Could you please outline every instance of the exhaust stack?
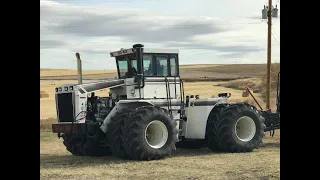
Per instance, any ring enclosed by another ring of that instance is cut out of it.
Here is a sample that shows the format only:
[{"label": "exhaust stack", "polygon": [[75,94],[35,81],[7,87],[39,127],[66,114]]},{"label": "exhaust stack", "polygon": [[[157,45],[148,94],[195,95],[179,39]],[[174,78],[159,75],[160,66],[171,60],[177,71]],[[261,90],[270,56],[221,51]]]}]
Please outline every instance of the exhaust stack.
[{"label": "exhaust stack", "polygon": [[80,57],[80,54],[78,53],[76,53],[77,63],[77,68],[78,80],[78,84],[82,84],[82,65]]}]

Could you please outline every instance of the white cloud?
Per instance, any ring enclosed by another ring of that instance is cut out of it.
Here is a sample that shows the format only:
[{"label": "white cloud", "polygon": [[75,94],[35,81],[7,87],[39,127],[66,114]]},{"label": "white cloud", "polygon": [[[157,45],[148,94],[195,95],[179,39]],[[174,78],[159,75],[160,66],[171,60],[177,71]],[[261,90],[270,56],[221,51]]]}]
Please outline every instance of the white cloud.
[{"label": "white cloud", "polygon": [[[93,0],[91,4],[85,1],[56,1],[40,0],[40,57],[41,67],[52,68],[76,68],[75,53],[79,52],[86,61],[84,69],[111,69],[115,68],[114,60],[109,56],[109,52],[124,48],[128,48],[137,43],[141,43],[150,48],[180,48],[180,64],[209,63],[261,63],[266,62],[267,54],[267,24],[259,19],[264,3],[253,0],[219,0],[215,1],[207,0],[186,0],[182,2],[165,0],[157,1],[103,1]],[[277,42],[272,38],[272,58],[278,63],[280,58],[280,48]],[[273,24],[273,34],[280,43],[280,18]]]}]

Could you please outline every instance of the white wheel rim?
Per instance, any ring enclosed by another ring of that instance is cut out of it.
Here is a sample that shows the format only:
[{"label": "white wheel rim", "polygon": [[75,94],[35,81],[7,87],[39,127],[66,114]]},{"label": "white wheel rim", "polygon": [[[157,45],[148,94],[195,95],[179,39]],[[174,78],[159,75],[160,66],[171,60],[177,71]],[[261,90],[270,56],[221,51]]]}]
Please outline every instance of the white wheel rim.
[{"label": "white wheel rim", "polygon": [[164,146],[166,143],[168,139],[168,131],[166,126],[165,125],[165,124],[158,120],[152,120],[147,126],[145,130],[145,139],[148,145],[153,148],[158,149]]},{"label": "white wheel rim", "polygon": [[239,118],[236,123],[235,126],[235,133],[238,139],[244,142],[247,142],[251,140],[255,135],[256,131],[256,127],[255,123],[252,118],[251,118],[247,116],[242,116],[244,117]]}]

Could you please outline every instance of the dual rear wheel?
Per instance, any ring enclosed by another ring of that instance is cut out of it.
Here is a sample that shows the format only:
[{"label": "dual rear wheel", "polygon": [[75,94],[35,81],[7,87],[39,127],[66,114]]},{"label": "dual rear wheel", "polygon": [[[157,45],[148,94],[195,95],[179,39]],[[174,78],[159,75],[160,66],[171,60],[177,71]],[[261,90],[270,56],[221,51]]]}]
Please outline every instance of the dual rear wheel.
[{"label": "dual rear wheel", "polygon": [[206,132],[206,146],[210,149],[214,151],[235,152],[249,152],[258,147],[262,143],[262,139],[264,136],[264,130],[265,128],[264,119],[259,111],[253,106],[246,103],[236,103],[234,104],[220,104],[216,105],[209,115],[207,123]]}]

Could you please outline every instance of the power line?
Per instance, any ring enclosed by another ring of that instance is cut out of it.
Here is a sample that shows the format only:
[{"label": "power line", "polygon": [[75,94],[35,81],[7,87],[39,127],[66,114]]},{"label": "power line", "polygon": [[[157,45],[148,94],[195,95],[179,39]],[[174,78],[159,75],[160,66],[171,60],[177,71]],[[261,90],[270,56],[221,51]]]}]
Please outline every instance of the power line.
[{"label": "power line", "polygon": [[273,33],[271,31],[272,36],[279,46],[280,46],[280,43],[278,41],[275,37]]},{"label": "power line", "polygon": [[272,26],[272,32],[271,33],[274,39],[277,43],[280,47],[280,44],[278,40],[276,38],[273,32],[275,32],[274,26]]}]

